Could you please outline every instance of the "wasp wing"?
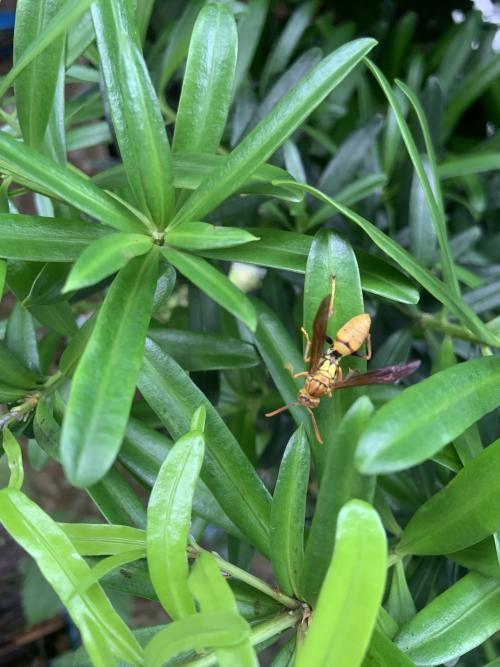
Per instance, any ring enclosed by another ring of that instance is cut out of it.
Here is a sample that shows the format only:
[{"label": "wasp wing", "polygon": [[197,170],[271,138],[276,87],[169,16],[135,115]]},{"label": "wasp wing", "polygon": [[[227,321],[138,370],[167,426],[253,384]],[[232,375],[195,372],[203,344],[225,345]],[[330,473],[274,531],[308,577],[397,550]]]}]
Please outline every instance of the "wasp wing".
[{"label": "wasp wing", "polygon": [[336,389],[367,385],[393,383],[406,377],[416,371],[420,365],[420,361],[417,360],[408,362],[369,371],[365,373],[354,373],[348,376],[343,380],[335,383],[334,388]]},{"label": "wasp wing", "polygon": [[331,298],[328,296],[323,299],[319,307],[314,320],[311,348],[311,354],[309,366],[309,373],[314,373],[318,366],[318,363],[322,355],[326,337],[327,324],[330,314],[330,304]]}]

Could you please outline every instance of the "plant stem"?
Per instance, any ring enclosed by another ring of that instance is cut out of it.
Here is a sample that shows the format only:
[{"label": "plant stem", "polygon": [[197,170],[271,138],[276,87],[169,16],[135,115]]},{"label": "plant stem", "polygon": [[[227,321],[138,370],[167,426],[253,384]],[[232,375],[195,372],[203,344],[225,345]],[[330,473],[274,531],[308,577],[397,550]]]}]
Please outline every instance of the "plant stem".
[{"label": "plant stem", "polygon": [[438,318],[426,313],[420,313],[416,320],[417,325],[424,329],[429,329],[438,332],[473,343],[480,344],[484,342],[481,340],[463,326],[451,323],[449,321]]},{"label": "plant stem", "polygon": [[[269,620],[259,624],[252,629],[251,638],[252,645],[256,646],[282,633],[286,630],[294,626],[301,621],[303,613],[303,609],[297,609],[294,611],[282,612]],[[183,667],[208,667],[218,663],[214,653],[182,663]]]},{"label": "plant stem", "polygon": [[[240,568],[225,560],[217,552],[211,552],[217,562],[218,567],[225,573],[236,579],[237,579],[262,592],[286,607],[293,610],[297,609],[302,606],[301,602],[283,593],[274,589],[264,581]],[[195,557],[204,550],[190,537],[191,552]]]}]

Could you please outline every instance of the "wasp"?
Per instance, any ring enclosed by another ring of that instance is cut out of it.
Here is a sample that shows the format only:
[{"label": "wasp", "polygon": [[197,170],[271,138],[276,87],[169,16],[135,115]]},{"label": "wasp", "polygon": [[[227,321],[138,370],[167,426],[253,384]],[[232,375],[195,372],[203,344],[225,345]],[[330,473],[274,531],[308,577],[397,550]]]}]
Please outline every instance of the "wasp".
[{"label": "wasp", "polygon": [[[312,341],[303,326],[301,330],[305,338],[304,362],[309,364],[308,370],[296,373],[290,368],[293,378],[306,377],[303,388],[299,390],[296,401],[267,414],[266,417],[271,417],[293,406],[304,406],[311,417],[317,441],[323,443],[313,411],[319,404],[323,396],[331,397],[335,389],[374,384],[392,383],[405,377],[415,371],[420,364],[419,360],[387,367],[364,373],[351,372],[344,378],[340,363],[343,358],[352,355],[366,360],[370,359],[372,354],[370,333],[371,319],[369,313],[363,313],[352,318],[338,330],[334,340],[326,335],[328,321],[333,313],[335,295],[336,277],[332,276],[331,293],[322,300],[314,319]],[[366,342],[366,354],[361,353],[360,349]],[[324,351],[325,341],[330,346]]]}]

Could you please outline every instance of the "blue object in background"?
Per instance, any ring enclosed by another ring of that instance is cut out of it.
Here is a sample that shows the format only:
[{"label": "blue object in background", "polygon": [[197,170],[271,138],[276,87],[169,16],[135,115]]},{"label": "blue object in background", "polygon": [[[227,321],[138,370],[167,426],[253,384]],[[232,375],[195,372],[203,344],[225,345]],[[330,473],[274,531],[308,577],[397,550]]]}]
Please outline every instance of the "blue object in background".
[{"label": "blue object in background", "polygon": [[0,11],[0,30],[13,30],[15,21],[15,11]]}]

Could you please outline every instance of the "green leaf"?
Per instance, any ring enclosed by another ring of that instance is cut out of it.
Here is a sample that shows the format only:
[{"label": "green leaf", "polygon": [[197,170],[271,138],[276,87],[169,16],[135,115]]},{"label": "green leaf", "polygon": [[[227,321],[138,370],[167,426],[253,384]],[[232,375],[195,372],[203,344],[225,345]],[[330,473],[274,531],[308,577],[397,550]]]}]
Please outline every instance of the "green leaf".
[{"label": "green leaf", "polygon": [[165,236],[165,243],[174,247],[184,249],[195,251],[199,251],[237,246],[260,240],[255,236],[244,229],[211,225],[201,222],[184,223],[181,227],[167,232]]},{"label": "green leaf", "polygon": [[106,524],[58,523],[60,529],[68,536],[80,555],[85,556],[92,556],[113,555],[142,550],[145,555],[146,547],[146,534],[144,530],[128,526]]},{"label": "green leaf", "polygon": [[109,573],[118,568],[127,564],[143,558],[145,554],[145,549],[140,549],[121,552],[100,560],[96,565],[92,567],[88,575],[77,584],[72,596],[80,595],[89,588],[97,583]]},{"label": "green leaf", "polygon": [[11,387],[28,390],[36,388],[38,383],[42,380],[42,376],[26,368],[8,348],[3,341],[0,341],[0,381]]},{"label": "green leaf", "polygon": [[133,489],[130,483],[116,468],[112,468],[101,480],[88,488],[87,492],[101,513],[109,523],[129,525],[141,528],[146,528],[146,508]]},{"label": "green leaf", "polygon": [[[435,261],[437,247],[436,238],[436,231],[431,218],[428,205],[424,191],[415,172],[412,181],[408,208],[410,236],[410,247],[411,253],[419,263],[428,267],[432,267]],[[426,172],[429,178],[430,172],[427,167]],[[424,161],[424,168],[429,164]]]},{"label": "green leaf", "polygon": [[145,663],[150,667],[161,667],[172,658],[182,652],[204,648],[232,647],[237,645],[249,637],[250,633],[248,624],[242,617],[232,612],[224,611],[194,614],[170,624],[165,628],[156,633],[145,648]]},{"label": "green leaf", "polygon": [[457,178],[457,177],[477,174],[490,171],[496,171],[500,169],[500,155],[497,151],[496,153],[484,153],[470,154],[446,159],[438,168],[438,173],[441,179]]},{"label": "green leaf", "polygon": [[131,189],[139,207],[159,229],[163,229],[169,220],[173,210],[174,200],[173,180],[170,150],[158,101],[141,52],[139,36],[134,16],[133,3],[128,0],[96,0],[91,8],[103,74],[108,96],[115,134]]},{"label": "green leaf", "polygon": [[[201,612],[222,612],[227,611],[239,615],[235,597],[229,585],[220,571],[215,559],[209,552],[202,552],[197,557],[188,581],[191,592],[198,601]],[[248,638],[231,648],[216,648],[215,653],[220,667],[232,667],[236,664],[240,667],[258,667],[259,663],[250,639],[250,626],[248,626]]]},{"label": "green leaf", "polygon": [[354,497],[360,497],[362,478],[354,467],[354,454],[356,445],[366,423],[373,412],[373,407],[368,397],[360,397],[347,412],[339,425],[332,444],[328,449],[321,479],[321,483],[306,547],[304,565],[301,574],[300,586],[302,595],[312,603],[316,602],[334,551],[338,515],[344,504]]},{"label": "green leaf", "polygon": [[437,168],[429,130],[425,115],[418,99],[411,89],[402,82],[398,82],[399,86],[410,101],[416,112],[424,137],[431,171],[436,175],[434,183],[436,195],[433,191],[422,160],[405,118],[404,113],[386,78],[377,66],[367,59],[366,63],[384,92],[395,115],[402,137],[424,193],[435,229],[439,244],[444,281],[455,296],[460,294],[455,268],[448,242],[444,209],[440,194],[439,182],[437,178]]},{"label": "green leaf", "polygon": [[310,22],[316,9],[316,3],[312,1],[300,3],[292,12],[286,24],[280,34],[270,53],[262,70],[260,85],[261,91],[265,90],[269,82],[273,76],[282,72],[286,66],[299,41]]},{"label": "green leaf", "polygon": [[431,294],[452,312],[474,333],[483,341],[497,347],[500,343],[497,336],[487,327],[464,302],[453,294],[441,281],[436,278],[424,267],[419,263],[404,249],[370,222],[350,209],[336,202],[311,186],[290,182],[284,183],[291,187],[296,187],[312,194],[320,200],[328,203],[334,208],[361,228],[371,239],[376,245],[416,280]]},{"label": "green leaf", "polygon": [[498,382],[498,374],[500,370],[500,358],[486,357],[467,361],[444,370],[409,388],[382,407],[369,422],[356,451],[356,461],[359,470],[366,474],[386,473],[408,468],[432,456],[483,416],[498,406],[500,402],[500,386]]},{"label": "green leaf", "polygon": [[482,643],[500,629],[500,582],[488,579],[476,573],[470,573],[433,600],[406,625],[399,632],[394,639],[395,643],[411,660],[420,665],[435,665],[453,661]]},{"label": "green leaf", "polygon": [[[95,665],[111,665],[105,660],[111,655],[135,666],[143,665],[142,650],[130,630],[114,610],[99,585],[95,585],[80,595],[73,596],[73,592],[83,578],[87,576],[90,570],[82,557],[78,555],[69,539],[52,519],[22,493],[13,489],[2,489],[0,493],[0,520],[11,535],[36,561],[43,575],[56,592],[81,633],[83,643]],[[106,646],[108,653],[103,657],[100,645]]]},{"label": "green leaf", "polygon": [[414,667],[415,663],[406,656],[392,641],[375,627],[368,650],[361,667]]},{"label": "green leaf", "polygon": [[465,549],[448,554],[447,557],[466,568],[479,573],[488,578],[500,580],[500,566],[495,545],[495,541],[492,536]]},{"label": "green leaf", "polygon": [[90,243],[112,232],[112,228],[83,221],[58,218],[48,218],[36,216],[1,213],[0,218],[0,255],[9,259],[17,259],[31,261],[70,262],[77,258]]},{"label": "green leaf", "polygon": [[22,488],[24,480],[24,472],[21,449],[19,444],[6,425],[2,428],[3,435],[3,439],[2,443],[7,459],[10,475],[8,485],[9,488],[20,490]]},{"label": "green leaf", "polygon": [[236,26],[231,10],[221,4],[207,4],[200,12],[193,28],[176,120],[172,148],[176,152],[189,151],[194,152],[215,153],[219,145],[224,129],[232,96],[233,80],[238,48]]},{"label": "green leaf", "polygon": [[[16,79],[14,89],[19,123],[25,143],[37,149],[42,143],[50,115],[59,72],[59,65],[63,54],[64,36],[62,35],[56,39],[33,60]],[[44,32],[49,21],[61,11],[65,4],[65,0],[41,0],[37,3],[30,0],[21,0],[17,4],[14,37],[14,67],[23,55]]]},{"label": "green leaf", "polygon": [[[96,324],[74,376],[63,425],[61,444],[61,455],[64,468],[69,479],[77,486],[89,486],[99,480],[107,471],[114,461],[124,434],[142,358],[144,342],[152,309],[153,295],[157,277],[158,254],[152,251],[143,258],[134,258],[121,270],[110,289],[99,312]],[[126,357],[127,365],[122,362]]]},{"label": "green leaf", "polygon": [[72,376],[82,355],[95,326],[97,319],[96,313],[86,320],[82,326],[75,332],[62,354],[59,363],[59,370],[68,377]]},{"label": "green leaf", "polygon": [[229,518],[237,524],[242,533],[265,554],[269,552],[269,519],[270,501],[269,494],[236,441],[214,408],[185,372],[164,352],[154,342],[147,340],[145,356],[139,380],[138,389],[174,438],[178,438],[188,430],[194,405],[204,405],[207,412],[207,424],[205,429],[206,451],[201,476]]},{"label": "green leaf", "polygon": [[[334,340],[337,331],[353,317],[364,312],[363,298],[361,290],[360,277],[355,255],[349,243],[341,236],[330,230],[320,230],[314,237],[308,256],[304,286],[304,301],[303,324],[310,337],[313,332],[313,323],[320,304],[325,297],[330,296],[332,287],[332,276],[336,275],[336,286],[333,313],[328,321],[327,334]],[[326,395],[315,412],[321,437],[327,444],[333,442],[341,419],[356,397],[356,390],[345,390],[330,400]],[[326,448],[314,441],[313,450],[320,479],[323,470]],[[366,371],[366,361],[350,357],[343,365],[359,371]]]},{"label": "green leaf", "polygon": [[29,369],[35,373],[40,373],[40,360],[37,343],[37,338],[35,326],[32,316],[19,302],[16,302],[8,318],[5,335],[5,342],[10,351]]},{"label": "green leaf", "polygon": [[250,0],[245,9],[246,11],[240,19],[238,25],[238,55],[234,80],[234,94],[238,93],[240,86],[246,77],[254,56],[259,40],[261,36],[268,11],[269,5],[269,0]]},{"label": "green leaf", "polygon": [[113,233],[97,240],[86,247],[72,268],[64,286],[63,292],[68,292],[95,284],[122,268],[132,258],[146,254],[152,248],[152,238],[141,234]]},{"label": "green leaf", "polygon": [[154,341],[178,363],[186,371],[217,370],[236,368],[246,368],[255,366],[260,363],[254,347],[249,343],[223,335],[168,329],[151,328],[148,335]]},{"label": "green leaf", "polygon": [[[293,232],[274,229],[260,228],[251,228],[246,231],[260,238],[251,243],[226,249],[203,251],[203,255],[210,258],[232,261],[237,261],[286,270],[298,273],[305,273],[307,260],[313,237]],[[362,290],[399,302],[417,304],[419,299],[419,294],[410,281],[392,265],[380,258],[358,249],[355,250],[361,277]]]},{"label": "green leaf", "polygon": [[335,551],[319,596],[312,622],[303,645],[299,648],[296,667],[307,667],[314,665],[325,667],[358,667],[367,649],[376,620],[383,593],[386,573],[387,555],[386,537],[382,524],[376,512],[369,504],[359,500],[351,500],[341,510],[338,517]]},{"label": "green leaf", "polygon": [[43,194],[62,200],[104,223],[121,231],[129,232],[144,233],[145,229],[143,222],[126,207],[113,197],[94,185],[91,180],[72,169],[61,166],[13,138],[4,132],[0,132],[0,170],[4,173],[11,175],[17,182]]},{"label": "green leaf", "polygon": [[[161,466],[172,445],[171,441],[163,435],[151,429],[141,422],[130,418],[127,428],[124,441],[119,453],[119,461],[144,485],[148,488],[152,488],[156,479]],[[237,538],[242,539],[242,535],[222,510],[212,494],[201,479],[199,478],[193,502],[193,512],[207,522],[216,525]]]},{"label": "green leaf", "polygon": [[[498,471],[500,464],[500,438],[466,464],[443,490],[433,496],[419,508],[406,527],[397,548],[399,553],[408,554],[442,554],[459,550],[476,543],[500,529],[500,493],[497,487]],[[467,503],[463,503],[464,497],[469,499]]]},{"label": "green leaf", "polygon": [[182,274],[217,303],[243,322],[252,332],[256,329],[256,315],[252,305],[244,293],[232,283],[225,275],[201,258],[164,246],[161,250],[166,259]]},{"label": "green leaf", "polygon": [[271,556],[273,567],[279,586],[285,593],[299,597],[299,577],[302,571],[304,552],[304,526],[307,492],[309,482],[310,456],[309,445],[303,428],[299,427],[289,441],[281,462],[272,502],[270,527],[271,531]]},{"label": "green leaf", "polygon": [[147,552],[148,566],[152,582],[161,604],[172,619],[176,620],[195,613],[195,605],[188,587],[188,578],[189,570],[187,552],[189,530],[195,485],[203,462],[205,444],[203,432],[197,430],[188,432],[174,444],[160,470],[151,493],[148,505]]},{"label": "green leaf", "polygon": [[261,164],[267,160],[286,139],[322,101],[349,73],[374,46],[376,41],[369,39],[360,39],[347,44],[331,54],[321,62],[283,98],[280,102],[238,146],[226,159],[222,165],[208,176],[177,213],[171,224],[175,226],[181,223],[202,218],[237,189]]},{"label": "green leaf", "polygon": [[[20,73],[41,54],[68,29],[68,27],[78,19],[88,8],[91,4],[93,0],[65,0],[60,10],[44,25],[44,29],[38,33],[36,39],[30,41],[29,45],[25,49],[14,66],[3,79],[0,85],[0,97],[3,97]],[[35,12],[37,3],[29,3],[34,5],[29,9]],[[28,23],[31,17],[27,17]]]}]

